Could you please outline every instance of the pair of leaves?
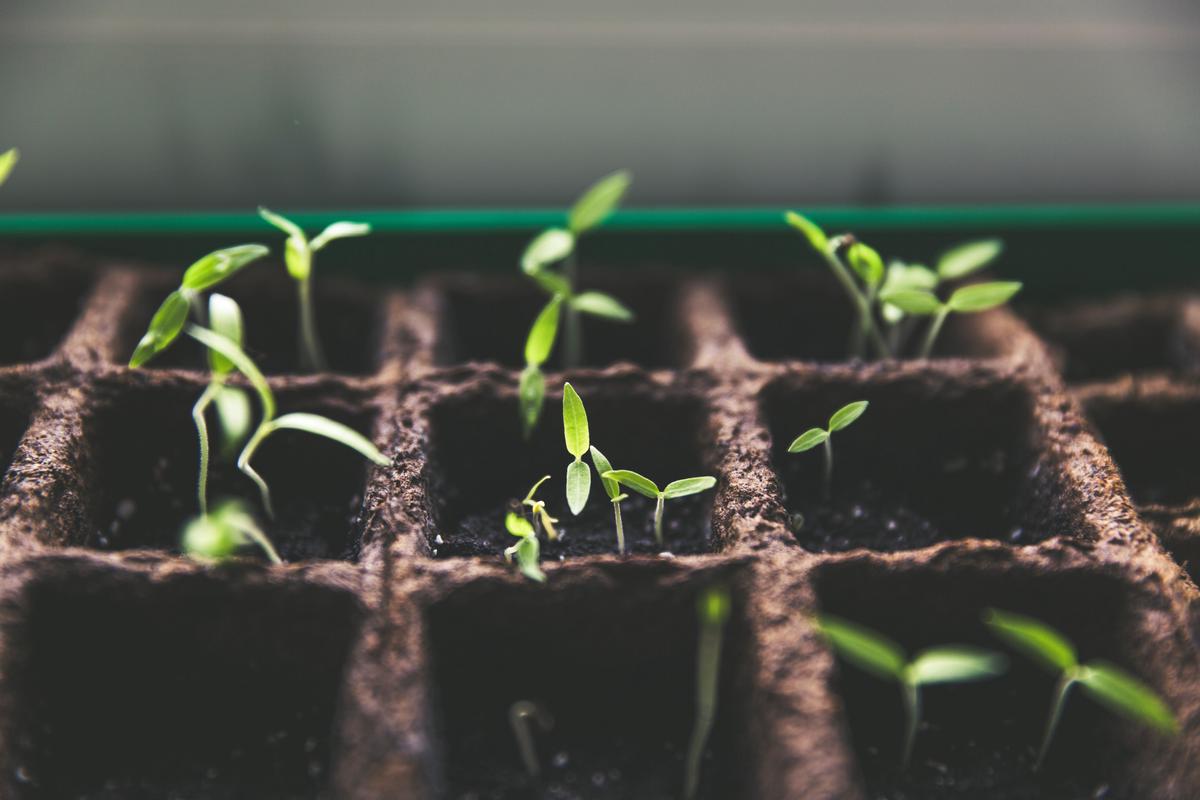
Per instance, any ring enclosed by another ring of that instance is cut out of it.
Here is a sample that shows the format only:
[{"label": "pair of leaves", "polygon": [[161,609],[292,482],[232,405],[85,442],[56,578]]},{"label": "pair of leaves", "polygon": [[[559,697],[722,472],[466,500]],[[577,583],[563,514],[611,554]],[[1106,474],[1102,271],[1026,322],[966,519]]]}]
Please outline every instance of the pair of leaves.
[{"label": "pair of leaves", "polygon": [[370,224],[341,221],[330,224],[319,234],[310,241],[299,226],[287,218],[264,207],[259,207],[258,213],[267,222],[288,235],[285,245],[285,262],[290,276],[297,281],[307,280],[311,275],[313,254],[319,251],[332,241],[338,239],[364,236],[371,232]]},{"label": "pair of leaves", "polygon": [[505,558],[510,561],[515,557],[522,573],[529,579],[540,583],[546,581],[546,576],[540,568],[540,545],[532,525],[527,519],[513,512],[508,512],[505,522],[506,528],[510,534],[519,537],[519,541],[504,551]]},{"label": "pair of leaves", "polygon": [[273,564],[281,564],[282,560],[268,538],[243,502],[238,500],[228,500],[219,504],[210,513],[194,518],[185,528],[183,536],[183,548],[185,553],[198,560],[218,562],[233,556],[238,549],[248,544],[255,544],[261,548]]},{"label": "pair of leaves", "polygon": [[564,438],[567,451],[575,458],[568,466],[566,477],[566,494],[568,505],[573,515],[577,515],[582,512],[590,495],[591,473],[587,464],[582,461],[582,456],[588,452],[590,447],[590,436],[586,412],[581,399],[570,383],[565,383],[563,393],[563,414]]},{"label": "pair of leaves", "polygon": [[660,490],[654,482],[634,470],[610,470],[602,473],[602,478],[606,478],[652,499],[674,499],[699,493],[713,488],[716,484],[716,478],[711,476],[694,477],[672,481]]},{"label": "pair of leaves", "polygon": [[881,293],[881,300],[895,306],[906,313],[916,315],[931,315],[951,312],[964,313],[977,313],[995,308],[1009,301],[1022,287],[1021,282],[990,282],[968,285],[955,290],[944,304],[932,291],[911,289],[904,289]]},{"label": "pair of leaves", "polygon": [[19,152],[17,148],[12,148],[0,154],[0,186],[5,183],[19,159]]},{"label": "pair of leaves", "polygon": [[805,452],[827,442],[833,432],[846,428],[863,415],[869,405],[869,401],[854,401],[838,409],[830,418],[827,429],[813,428],[806,431],[796,438],[788,448],[788,452],[793,453]]}]

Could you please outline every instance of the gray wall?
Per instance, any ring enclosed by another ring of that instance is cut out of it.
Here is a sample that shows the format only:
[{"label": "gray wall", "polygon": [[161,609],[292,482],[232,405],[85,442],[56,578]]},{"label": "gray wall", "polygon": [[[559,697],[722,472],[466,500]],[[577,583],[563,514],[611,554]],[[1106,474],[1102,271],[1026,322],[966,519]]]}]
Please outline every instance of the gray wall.
[{"label": "gray wall", "polygon": [[0,146],[21,145],[25,158],[0,197],[0,209],[250,207],[262,201],[284,207],[562,204],[590,179],[619,165],[635,170],[635,204],[1200,199],[1200,4],[1183,0],[824,0],[820,2],[611,0],[574,7],[560,0],[414,0],[402,4],[373,0],[202,0],[0,0]]}]

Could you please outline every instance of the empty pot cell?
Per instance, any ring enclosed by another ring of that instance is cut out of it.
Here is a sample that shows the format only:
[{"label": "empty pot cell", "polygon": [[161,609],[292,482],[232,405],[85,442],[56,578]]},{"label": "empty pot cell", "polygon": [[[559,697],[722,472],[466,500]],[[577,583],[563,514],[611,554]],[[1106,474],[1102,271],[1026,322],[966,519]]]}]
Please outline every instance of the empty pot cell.
[{"label": "empty pot cell", "polygon": [[[443,740],[441,773],[448,798],[551,797],[561,800],[601,800],[605,798],[677,798],[681,795],[687,749],[695,715],[697,632],[695,597],[704,584],[696,579],[664,585],[627,572],[618,584],[580,582],[560,573],[552,589],[527,585],[478,585],[463,589],[432,607],[427,618],[436,684],[435,701]],[[735,598],[733,612],[725,626],[715,722],[702,763],[699,798],[747,798],[746,775],[750,773],[741,738],[749,644],[740,605]],[[526,772],[509,719],[513,703],[530,700],[554,720],[548,731],[531,722],[541,776],[540,787]]]},{"label": "empty pot cell", "polygon": [[1165,740],[1153,731],[1114,715],[1077,687],[1072,690],[1042,769],[1033,770],[1058,676],[1000,642],[981,621],[986,608],[995,608],[1034,617],[1062,632],[1075,645],[1080,660],[1104,659],[1148,680],[1137,646],[1145,639],[1136,628],[1139,618],[1132,593],[1114,579],[1081,571],[1017,570],[977,562],[944,570],[911,566],[899,569],[862,562],[847,562],[821,567],[816,582],[820,610],[863,625],[891,638],[911,657],[928,647],[962,643],[1006,654],[1008,670],[999,677],[972,683],[932,685],[921,689],[922,719],[909,767],[900,766],[905,719],[899,686],[837,659],[835,686],[843,705],[847,733],[856,754],[860,776],[872,798],[1095,798],[1155,797],[1148,780],[1172,784],[1168,766],[1157,757]]},{"label": "empty pot cell", "polygon": [[[572,516],[565,501],[565,470],[572,459],[564,445],[560,391],[554,391],[546,399],[542,420],[530,440],[523,439],[513,388],[482,385],[476,390],[441,399],[432,411],[428,491],[434,523],[430,545],[436,556],[489,556],[498,558],[515,541],[503,526],[507,510],[521,510],[520,502],[537,479],[551,475],[536,494],[559,521],[560,540],[542,542],[542,560],[617,552],[614,511],[593,468],[590,473],[592,483],[587,505],[579,516]],[[592,443],[606,456],[615,469],[635,469],[661,486],[680,478],[714,474],[702,456],[705,448],[701,409],[695,399],[646,387],[576,385],[586,406]],[[657,544],[653,532],[654,501],[630,490],[621,507],[627,552],[693,554],[711,550],[711,491],[666,501],[664,513],[664,547]]]},{"label": "empty pot cell", "polygon": [[[436,347],[436,361],[443,366],[472,362],[492,362],[514,368],[524,367],[524,345],[534,321],[549,299],[546,293],[526,279],[475,279],[442,284],[443,302]],[[672,280],[614,279],[600,282],[583,281],[585,290],[592,289],[610,294],[634,313],[634,321],[626,323],[589,315],[582,315],[583,367],[601,367],[624,361],[648,368],[677,367],[683,360],[678,341],[680,326]],[[561,369],[566,327],[563,314],[554,350],[544,369]]]},{"label": "empty pot cell", "polygon": [[[123,391],[96,412],[85,433],[91,448],[92,529],[86,532],[85,545],[106,550],[141,548],[177,551],[183,524],[198,512],[197,487],[199,446],[190,411],[202,388],[160,385]],[[228,497],[246,500],[285,561],[319,558],[354,559],[358,556],[362,505],[368,462],[354,450],[319,436],[285,429],[272,434],[256,453],[252,463],[271,488],[276,519],[266,519],[256,485],[235,467],[237,451],[223,452],[216,415],[210,410],[208,420],[212,452],[208,488],[210,506]],[[316,413],[341,421],[370,438],[374,416],[350,399],[305,392],[278,392],[279,414],[297,411]],[[259,558],[257,549],[246,553]]]},{"label": "empty pot cell", "polygon": [[[813,270],[768,276],[750,276],[728,285],[737,327],[748,353],[757,360],[767,362],[790,361],[836,362],[848,360],[851,334],[856,318],[851,300],[831,276]],[[940,332],[933,353],[934,357],[993,358],[1006,356],[1004,336],[989,334],[988,321],[995,312],[983,314],[951,315]],[[908,358],[917,352],[928,324],[928,317],[907,324],[900,354]]]},{"label": "empty pot cell", "polygon": [[[1062,502],[1060,468],[1037,457],[1038,436],[1031,393],[1019,383],[966,371],[959,373],[914,372],[862,382],[849,377],[815,376],[801,381],[786,379],[766,389],[763,399],[772,434],[774,462],[797,542],[810,551],[839,551],[861,548],[885,551],[917,549],[946,540],[970,538],[995,539],[1014,544],[1029,544],[1058,534],[1068,535],[1075,527],[1068,505]],[[824,448],[789,454],[788,447],[796,437],[812,427],[825,427],[834,411],[858,399],[871,403],[864,415],[848,427],[832,434],[832,495],[824,498]]]},{"label": "empty pot cell", "polygon": [[76,568],[61,560],[28,587],[22,599],[27,614],[19,627],[9,628],[4,673],[9,680],[11,718],[5,720],[14,784],[8,797],[102,800],[145,800],[168,797],[283,800],[323,797],[332,743],[333,720],[344,663],[359,622],[359,608],[351,593],[292,582],[270,585],[211,576],[179,576],[167,581],[101,567]]},{"label": "empty pot cell", "polygon": [[[244,349],[265,374],[300,374],[298,309],[297,284],[286,277],[282,265],[261,265],[262,269],[278,269],[279,276],[266,277],[248,272],[236,276],[215,290],[236,300],[242,308],[245,324]],[[382,316],[381,305],[366,290],[343,283],[324,283],[318,276],[313,283],[314,304],[318,336],[331,372],[349,375],[369,375],[378,367]],[[122,358],[131,355],[159,305],[176,285],[164,279],[150,281],[127,313],[122,332],[123,346],[118,351]],[[207,370],[204,347],[185,335],[169,349],[151,361],[148,367]],[[249,270],[261,268],[255,264]]]},{"label": "empty pot cell", "polygon": [[66,336],[81,311],[84,299],[92,285],[92,279],[83,272],[58,268],[55,261],[47,261],[36,271],[21,269],[9,274],[0,284],[0,365],[35,362],[50,356]]}]

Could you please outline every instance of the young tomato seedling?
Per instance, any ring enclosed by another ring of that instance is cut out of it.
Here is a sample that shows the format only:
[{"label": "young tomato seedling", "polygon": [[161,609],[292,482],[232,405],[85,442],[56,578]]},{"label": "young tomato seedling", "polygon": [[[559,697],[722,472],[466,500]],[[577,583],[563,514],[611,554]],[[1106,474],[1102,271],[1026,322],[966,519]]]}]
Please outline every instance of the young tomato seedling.
[{"label": "young tomato seedling", "polygon": [[731,603],[729,589],[719,585],[706,589],[697,599],[697,612],[700,631],[697,650],[696,715],[691,735],[686,759],[684,789],[685,800],[693,800],[698,790],[703,749],[714,724],[717,704],[719,671],[725,626],[730,613]]},{"label": "young tomato seedling", "polygon": [[19,159],[19,152],[17,148],[12,148],[0,154],[0,186],[5,183]]},{"label": "young tomato seedling", "polygon": [[553,727],[553,717],[539,704],[526,700],[520,700],[513,703],[509,710],[509,720],[522,761],[528,774],[535,779],[540,778],[540,765],[536,752],[530,721],[534,721],[543,732],[548,731]]},{"label": "young tomato seedling", "polygon": [[657,545],[663,547],[663,525],[664,505],[666,500],[680,498],[709,490],[716,485],[716,478],[711,476],[693,477],[673,481],[660,490],[654,482],[633,470],[622,470],[605,471],[601,476],[633,490],[656,501],[654,520],[654,529]]},{"label": "young tomato seedling", "polygon": [[572,514],[577,516],[584,508],[590,494],[591,478],[591,471],[582,458],[589,450],[590,440],[587,416],[581,399],[570,383],[565,383],[563,393],[563,413],[564,437],[567,451],[575,458],[568,466],[566,476],[566,499]]},{"label": "young tomato seedling", "polygon": [[238,549],[250,545],[257,545],[274,565],[283,562],[271,543],[243,502],[239,500],[227,500],[218,503],[211,513],[205,513],[190,520],[185,527],[182,540],[184,552],[194,559],[211,562],[220,562],[233,556]]},{"label": "young tomato seedling", "polygon": [[522,501],[522,505],[529,508],[533,523],[536,531],[536,526],[539,521],[549,540],[554,541],[558,539],[558,534],[555,525],[559,520],[550,516],[545,505],[545,501],[535,499],[536,492],[544,482],[550,479],[551,475],[546,475],[537,481],[530,489],[526,496]]},{"label": "young tomato seedling", "polygon": [[837,653],[850,663],[879,678],[896,682],[901,690],[906,719],[902,749],[901,765],[906,768],[909,764],[921,717],[920,689],[933,684],[972,682],[992,678],[1004,672],[1007,662],[1003,655],[967,646],[950,645],[926,649],[910,660],[899,646],[879,633],[833,615],[824,614],[817,618],[817,626]]},{"label": "young tomato seedling", "polygon": [[788,447],[788,453],[804,452],[824,444],[823,495],[827,501],[832,494],[832,475],[833,463],[832,434],[847,427],[861,417],[869,405],[868,401],[855,401],[842,407],[831,416],[827,429],[812,428],[799,435]]},{"label": "young tomato seedling", "polygon": [[955,290],[944,303],[933,291],[918,289],[900,289],[883,293],[882,300],[908,314],[918,316],[931,316],[932,320],[928,328],[919,353],[919,358],[926,359],[932,355],[934,344],[946,320],[951,313],[978,313],[998,307],[1009,301],[1023,286],[1018,282],[990,282],[967,285]]},{"label": "young tomato seedling", "polygon": [[285,262],[289,274],[297,283],[299,310],[299,354],[301,367],[310,371],[323,371],[327,369],[327,362],[318,336],[312,294],[312,278],[314,255],[335,239],[364,236],[371,232],[371,225],[344,221],[332,223],[313,239],[309,240],[301,228],[290,220],[261,206],[258,213],[264,220],[288,235],[285,246]]},{"label": "young tomato seedling", "polygon": [[514,512],[508,512],[505,521],[506,530],[518,539],[517,543],[504,550],[505,559],[509,562],[516,558],[520,571],[529,579],[540,583],[545,582],[546,578],[539,565],[540,557],[540,545],[533,524],[527,519]]},{"label": "young tomato seedling", "polygon": [[[601,477],[601,483],[613,506],[618,547],[618,554],[625,555],[625,545],[623,523],[620,505],[629,496],[620,490],[620,484],[613,479]],[[593,445],[590,449],[593,465],[598,475],[604,475],[612,470],[612,466],[606,457]]]},{"label": "young tomato seedling", "polygon": [[1174,715],[1159,696],[1147,686],[1113,665],[1096,660],[1080,664],[1074,647],[1061,633],[1036,619],[990,608],[985,614],[985,622],[998,637],[1042,666],[1059,676],[1034,768],[1038,771],[1043,763],[1062,714],[1069,690],[1077,684],[1096,700],[1113,711],[1169,734],[1177,733],[1178,726]]}]

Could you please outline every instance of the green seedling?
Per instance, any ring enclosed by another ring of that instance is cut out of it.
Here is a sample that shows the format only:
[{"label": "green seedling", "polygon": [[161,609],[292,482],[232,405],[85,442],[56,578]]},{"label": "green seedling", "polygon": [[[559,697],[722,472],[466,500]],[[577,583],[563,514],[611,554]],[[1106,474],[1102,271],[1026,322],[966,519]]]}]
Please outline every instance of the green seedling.
[{"label": "green seedling", "polygon": [[833,615],[824,614],[817,618],[817,626],[837,653],[850,663],[878,678],[895,682],[901,690],[906,720],[902,749],[901,766],[908,767],[921,717],[921,688],[935,684],[972,682],[994,677],[1004,672],[1008,663],[1002,655],[973,647],[950,645],[926,649],[910,660],[900,646],[877,632]]},{"label": "green seedling", "polygon": [[654,520],[654,529],[657,545],[663,546],[663,525],[664,505],[666,500],[680,498],[709,490],[716,485],[716,478],[711,476],[693,477],[673,481],[660,490],[654,482],[634,471],[621,469],[604,472],[601,476],[633,490],[656,501]]},{"label": "green seedling", "polygon": [[19,159],[19,152],[17,148],[12,148],[0,154],[0,186],[5,183]]},{"label": "green seedling", "polygon": [[545,379],[542,369],[552,350],[559,325],[563,299],[561,295],[554,295],[536,318],[526,341],[525,350],[525,366],[520,376],[518,393],[521,419],[524,434],[527,439],[536,427],[544,403]]},{"label": "green seedling", "polygon": [[540,778],[540,765],[536,752],[530,721],[534,721],[543,732],[549,731],[553,726],[553,717],[539,704],[525,699],[513,703],[509,710],[509,719],[522,761],[528,774],[535,779]]},{"label": "green seedling", "polygon": [[699,635],[697,651],[696,715],[689,743],[685,767],[684,794],[685,800],[693,800],[698,790],[703,750],[713,727],[717,707],[719,670],[725,625],[730,614],[731,602],[729,590],[724,585],[707,588],[697,599],[697,610],[699,626]]},{"label": "green seedling", "polygon": [[869,405],[868,401],[855,401],[840,408],[832,415],[826,429],[812,427],[793,440],[788,449],[789,453],[804,452],[824,444],[823,496],[828,500],[832,493],[832,479],[833,461],[832,434],[847,427],[856,421],[866,410]]},{"label": "green seedling", "polygon": [[533,524],[527,519],[514,512],[508,512],[505,521],[506,530],[518,539],[517,543],[504,550],[505,560],[511,563],[514,556],[522,573],[529,579],[540,583],[545,582],[546,578],[539,565],[540,557],[540,545]]},{"label": "green seedling", "polygon": [[935,342],[946,320],[951,313],[978,313],[998,307],[1009,301],[1023,286],[1018,282],[989,282],[967,285],[955,290],[945,302],[941,301],[933,291],[912,289],[895,290],[882,295],[882,300],[898,308],[906,314],[932,317],[918,357],[925,359],[931,356]]},{"label": "green seedling", "polygon": [[1114,712],[1168,734],[1177,734],[1178,725],[1174,715],[1161,698],[1150,688],[1114,665],[1098,660],[1080,664],[1075,648],[1060,632],[1033,618],[993,609],[985,612],[984,621],[998,637],[1043,667],[1057,674],[1058,680],[1034,768],[1038,771],[1043,763],[1060,720],[1068,693],[1076,683],[1094,699]]},{"label": "green seedling", "polygon": [[290,220],[261,206],[258,212],[262,218],[288,236],[285,246],[285,263],[289,274],[297,283],[299,311],[299,355],[301,367],[310,371],[323,371],[327,369],[327,363],[318,335],[312,293],[312,279],[314,255],[334,240],[367,235],[372,231],[369,224],[343,221],[332,223],[310,241],[301,228]]},{"label": "green seedling", "polygon": [[551,475],[546,475],[535,483],[522,501],[522,505],[528,507],[536,532],[536,526],[539,522],[545,531],[548,539],[553,542],[559,538],[555,525],[559,520],[551,516],[546,509],[545,501],[535,499],[536,492],[544,482],[550,479]]},{"label": "green seedling", "polygon": [[240,548],[251,545],[257,545],[273,564],[281,564],[282,560],[269,540],[243,502],[238,500],[227,500],[220,503],[209,513],[205,513],[190,520],[185,527],[182,539],[183,549],[186,554],[197,560],[216,563],[232,557]]},{"label": "green seedling", "polygon": [[574,460],[568,465],[566,476],[566,499],[572,514],[577,515],[582,512],[590,495],[591,471],[581,457],[589,452],[590,442],[587,415],[581,399],[570,383],[565,383],[563,393],[563,413],[564,437],[567,450]]},{"label": "green seedling", "polygon": [[[613,506],[619,555],[625,555],[625,544],[623,522],[620,504],[629,496],[621,491],[618,481],[602,477],[601,482],[603,487]],[[593,465],[597,473],[602,476],[609,472],[613,471],[610,461],[593,445],[590,449]]]},{"label": "green seedling", "polygon": [[251,461],[258,448],[273,434],[282,430],[296,430],[323,437],[351,448],[378,465],[385,466],[391,463],[368,439],[342,423],[312,413],[291,413],[276,417],[276,401],[265,377],[249,357],[230,339],[209,329],[188,323],[185,330],[187,334],[229,361],[247,379],[258,396],[262,414],[259,424],[237,457],[237,468],[253,481],[259,489],[264,508],[269,518],[275,518],[269,486],[259,473],[252,468]]}]

